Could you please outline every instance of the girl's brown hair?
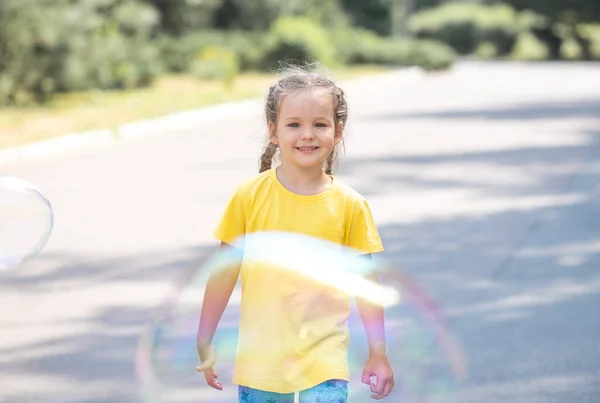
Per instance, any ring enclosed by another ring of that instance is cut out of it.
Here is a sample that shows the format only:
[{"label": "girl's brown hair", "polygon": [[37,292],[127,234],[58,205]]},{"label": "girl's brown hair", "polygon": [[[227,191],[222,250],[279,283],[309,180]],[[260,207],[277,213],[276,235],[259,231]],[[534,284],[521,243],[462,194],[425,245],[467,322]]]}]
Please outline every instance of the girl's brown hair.
[{"label": "girl's brown hair", "polygon": [[[334,120],[337,131],[340,121],[345,128],[347,119],[348,109],[345,93],[325,74],[320,72],[320,65],[316,63],[311,65],[301,66],[288,66],[283,69],[281,73],[281,77],[269,90],[266,101],[266,122],[276,124],[278,116],[279,106],[284,96],[299,90],[306,90],[319,89],[327,91],[331,94],[334,108]],[[260,159],[260,167],[259,172],[263,172],[271,168],[274,157],[277,151],[277,146],[270,141],[264,149]],[[326,160],[325,172],[330,175],[333,167],[337,160],[338,151],[334,148]]]}]

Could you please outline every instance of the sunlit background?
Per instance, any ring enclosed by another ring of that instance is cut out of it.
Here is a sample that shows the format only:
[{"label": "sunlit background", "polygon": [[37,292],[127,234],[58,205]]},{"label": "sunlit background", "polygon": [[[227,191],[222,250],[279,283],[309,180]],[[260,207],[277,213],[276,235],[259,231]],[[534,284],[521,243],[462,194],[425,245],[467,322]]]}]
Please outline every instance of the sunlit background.
[{"label": "sunlit background", "polygon": [[[282,61],[319,61],[348,94],[350,109],[344,149],[336,175],[369,199],[386,251],[381,255],[408,273],[438,301],[448,319],[448,325],[465,350],[470,376],[460,387],[461,403],[595,403],[600,401],[600,269],[600,2],[594,0],[439,1],[435,0],[0,0],[0,174],[13,175],[36,185],[54,207],[53,232],[42,253],[17,268],[0,273],[0,403],[49,402],[138,402],[134,363],[141,335],[161,304],[217,247],[211,233],[236,183],[258,172],[258,159],[265,140],[264,95]],[[217,402],[206,390],[200,374],[197,391],[186,387],[181,400]]]}]

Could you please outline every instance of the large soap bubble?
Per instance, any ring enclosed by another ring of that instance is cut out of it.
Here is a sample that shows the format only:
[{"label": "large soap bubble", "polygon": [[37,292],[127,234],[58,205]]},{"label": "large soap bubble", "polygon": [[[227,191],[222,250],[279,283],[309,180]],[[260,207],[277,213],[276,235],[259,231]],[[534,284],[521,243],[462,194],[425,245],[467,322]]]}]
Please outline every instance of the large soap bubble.
[{"label": "large soap bubble", "polygon": [[[348,403],[369,401],[371,393],[369,386],[361,383],[362,369],[368,357],[368,345],[362,321],[355,300],[362,299],[383,307],[388,359],[395,373],[395,387],[386,401],[409,403],[452,403],[457,401],[457,385],[467,375],[462,352],[447,324],[441,308],[415,281],[394,265],[377,258],[369,259],[358,256],[355,250],[304,235],[278,232],[265,232],[247,235],[230,248],[220,249],[198,268],[191,270],[162,305],[141,338],[136,359],[136,373],[143,402],[199,402],[216,403],[237,401],[237,386],[231,382],[239,345],[238,332],[240,316],[241,280],[237,284],[214,337],[214,344],[217,354],[215,369],[223,386],[222,392],[206,386],[204,376],[194,370],[199,363],[196,347],[196,337],[205,288],[210,275],[239,263],[241,250],[245,262],[253,261],[280,270],[281,279],[296,276],[293,281],[306,287],[306,294],[298,298],[315,298],[314,307],[320,312],[327,312],[328,304],[348,298],[349,312],[347,326],[350,336],[348,362],[351,375]],[[279,348],[274,344],[266,354],[271,354]],[[368,275],[377,275],[377,283],[369,280]],[[275,296],[272,304],[283,304]],[[319,292],[309,291],[313,287],[319,287]],[[272,285],[277,288],[277,277]],[[331,299],[323,293],[331,293]]]}]

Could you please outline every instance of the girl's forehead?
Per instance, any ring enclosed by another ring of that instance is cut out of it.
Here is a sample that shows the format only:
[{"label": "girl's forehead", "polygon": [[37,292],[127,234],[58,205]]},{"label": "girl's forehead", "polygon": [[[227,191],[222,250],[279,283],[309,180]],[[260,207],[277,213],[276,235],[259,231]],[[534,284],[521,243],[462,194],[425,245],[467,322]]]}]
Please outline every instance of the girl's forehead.
[{"label": "girl's forehead", "polygon": [[299,90],[285,95],[282,99],[280,105],[280,113],[283,115],[298,113],[306,113],[310,114],[318,112],[322,113],[331,114],[333,113],[334,105],[333,98],[330,92],[323,89],[312,89],[308,90]]}]

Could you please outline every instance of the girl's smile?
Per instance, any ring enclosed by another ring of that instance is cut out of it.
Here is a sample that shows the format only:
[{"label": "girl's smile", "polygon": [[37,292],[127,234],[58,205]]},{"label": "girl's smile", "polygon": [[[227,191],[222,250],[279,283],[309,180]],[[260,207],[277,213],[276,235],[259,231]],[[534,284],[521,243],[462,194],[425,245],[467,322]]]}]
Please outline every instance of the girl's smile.
[{"label": "girl's smile", "polygon": [[309,154],[317,150],[318,150],[319,147],[317,146],[308,146],[306,147],[295,147],[295,149],[303,153]]}]

